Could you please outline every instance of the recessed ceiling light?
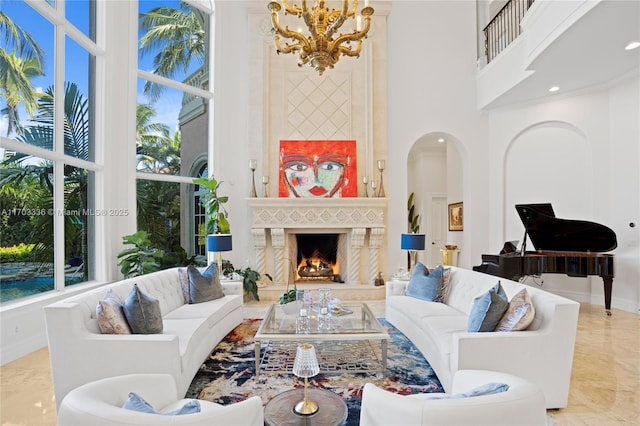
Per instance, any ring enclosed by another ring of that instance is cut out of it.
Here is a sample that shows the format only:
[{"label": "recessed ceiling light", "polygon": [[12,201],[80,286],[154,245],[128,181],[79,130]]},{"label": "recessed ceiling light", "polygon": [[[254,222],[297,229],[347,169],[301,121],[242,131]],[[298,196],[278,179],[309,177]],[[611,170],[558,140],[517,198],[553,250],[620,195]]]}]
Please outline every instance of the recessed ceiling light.
[{"label": "recessed ceiling light", "polygon": [[625,48],[625,50],[632,50],[637,48],[640,47],[640,41],[632,41],[634,42],[630,42]]},{"label": "recessed ceiling light", "polygon": [[560,88],[558,86],[554,86],[550,88],[549,87],[549,92],[555,92],[559,90]]},{"label": "recessed ceiling light", "polygon": [[444,143],[445,141],[445,139],[441,138],[440,138],[436,141],[439,143]]}]

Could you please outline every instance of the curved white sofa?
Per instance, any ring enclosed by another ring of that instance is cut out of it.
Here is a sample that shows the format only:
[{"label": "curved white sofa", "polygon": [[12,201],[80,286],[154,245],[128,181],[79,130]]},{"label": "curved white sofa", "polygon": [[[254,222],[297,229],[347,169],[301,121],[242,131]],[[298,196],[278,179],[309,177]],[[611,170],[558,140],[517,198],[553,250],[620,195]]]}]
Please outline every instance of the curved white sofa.
[{"label": "curved white sofa", "polygon": [[190,399],[182,399],[176,388],[176,383],[172,376],[167,374],[131,374],[103,379],[88,383],[73,390],[66,395],[58,411],[58,426],[136,425],[212,425],[241,426],[264,426],[263,408],[261,398],[256,396],[234,404],[222,405],[208,401],[198,400],[201,409],[199,413],[170,416],[138,412],[122,408],[130,392],[134,392],[144,398],[156,411],[167,412],[181,407]]},{"label": "curved white sofa", "polygon": [[482,426],[547,426],[544,396],[538,386],[519,377],[500,372],[480,370],[458,370],[454,376],[450,394],[460,394],[490,382],[509,384],[509,390],[497,394],[462,398],[438,399],[428,399],[442,394],[434,393],[405,395],[401,395],[387,391],[369,383],[364,386],[360,416],[360,426]]},{"label": "curved white sofa", "polygon": [[[184,395],[203,361],[220,341],[243,320],[243,291],[241,282],[222,283],[225,295],[219,299],[196,304],[185,304],[179,274],[179,268],[172,268],[112,283],[90,291],[44,307],[56,403],[58,407],[67,393],[78,386],[104,378],[133,373],[167,373],[175,379],[178,394]],[[96,306],[110,288],[125,301],[135,282],[145,294],[159,300],[163,324],[163,334],[101,334],[96,317]]]},{"label": "curved white sofa", "polygon": [[[547,408],[562,408],[567,406],[571,372],[579,309],[579,303],[534,287],[491,275],[451,266],[449,289],[445,303],[431,302],[404,295],[409,281],[389,281],[386,287],[386,319],[408,337],[423,354],[430,364],[447,392],[451,392],[454,372],[464,369],[474,369],[500,371],[524,378],[539,386],[545,397]],[[495,285],[499,280],[509,299],[523,288],[527,289],[535,309],[534,321],[527,330],[507,332],[467,332],[467,321],[475,298]]]}]

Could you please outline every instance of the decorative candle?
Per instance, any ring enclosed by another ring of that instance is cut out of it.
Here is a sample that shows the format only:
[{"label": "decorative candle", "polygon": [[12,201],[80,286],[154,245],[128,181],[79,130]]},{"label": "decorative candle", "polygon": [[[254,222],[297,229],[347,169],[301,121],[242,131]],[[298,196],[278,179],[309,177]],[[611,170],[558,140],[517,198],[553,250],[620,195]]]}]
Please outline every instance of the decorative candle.
[{"label": "decorative candle", "polygon": [[383,160],[378,160],[377,163],[378,170],[383,171],[385,167],[385,161]]},{"label": "decorative candle", "polygon": [[359,31],[362,29],[362,24],[361,17],[359,14],[356,19],[356,30]]},{"label": "decorative candle", "polygon": [[262,178],[262,182],[265,184],[267,184],[269,181],[269,177],[267,176],[263,176]]},{"label": "decorative candle", "polygon": [[365,186],[368,182],[368,178],[365,174],[363,177],[362,175],[362,181],[364,185],[365,183]]},{"label": "decorative candle", "polygon": [[250,159],[249,162],[249,167],[251,170],[255,170],[257,167],[257,160],[253,159]]}]

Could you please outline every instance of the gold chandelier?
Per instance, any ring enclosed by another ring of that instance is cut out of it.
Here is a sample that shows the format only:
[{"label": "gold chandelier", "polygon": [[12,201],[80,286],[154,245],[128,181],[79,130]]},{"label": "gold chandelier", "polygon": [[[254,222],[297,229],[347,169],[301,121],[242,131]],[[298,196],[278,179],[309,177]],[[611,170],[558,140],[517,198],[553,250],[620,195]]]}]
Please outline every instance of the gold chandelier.
[{"label": "gold chandelier", "polygon": [[[362,45],[362,39],[366,37],[370,27],[370,19],[374,12],[373,8],[367,5],[369,0],[365,0],[365,6],[361,11],[360,15],[356,15],[358,0],[353,0],[353,7],[349,9],[349,0],[343,0],[341,10],[329,9],[325,4],[325,0],[315,0],[312,8],[308,9],[306,0],[302,0],[302,8],[296,5],[290,6],[286,0],[281,0],[282,5],[276,1],[269,2],[268,8],[272,15],[273,31],[275,35],[275,45],[278,53],[298,53],[298,67],[307,64],[312,67],[321,75],[328,68],[332,68],[342,55],[354,57],[359,57]],[[288,26],[282,27],[279,22],[279,12],[284,7],[285,15],[290,14],[303,18],[309,32],[307,37],[300,31],[290,30]],[[356,23],[354,30],[350,33],[335,35],[347,19],[354,19]],[[290,44],[287,40],[283,47],[280,42],[281,36],[292,41]],[[355,47],[351,46],[350,42],[358,42]]]}]

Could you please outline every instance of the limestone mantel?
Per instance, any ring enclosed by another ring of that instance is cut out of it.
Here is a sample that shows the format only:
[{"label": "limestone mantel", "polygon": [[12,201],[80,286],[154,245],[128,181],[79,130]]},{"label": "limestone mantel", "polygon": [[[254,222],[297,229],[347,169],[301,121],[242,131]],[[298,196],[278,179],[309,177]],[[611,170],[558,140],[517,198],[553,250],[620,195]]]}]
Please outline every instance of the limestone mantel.
[{"label": "limestone mantel", "polygon": [[380,259],[385,257],[384,248],[388,198],[371,198],[324,198],[320,199],[298,198],[251,198],[247,199],[251,212],[252,222],[251,229],[255,252],[256,267],[258,271],[271,273],[276,284],[286,283],[288,278],[286,273],[291,270],[292,244],[289,238],[298,233],[314,232],[319,233],[338,233],[344,236],[341,251],[341,274],[347,284],[372,284],[381,268]]}]

